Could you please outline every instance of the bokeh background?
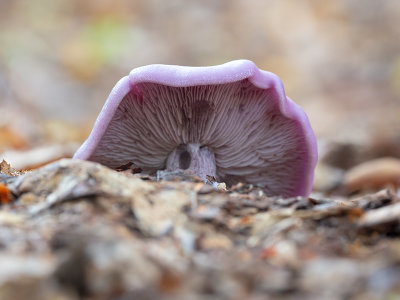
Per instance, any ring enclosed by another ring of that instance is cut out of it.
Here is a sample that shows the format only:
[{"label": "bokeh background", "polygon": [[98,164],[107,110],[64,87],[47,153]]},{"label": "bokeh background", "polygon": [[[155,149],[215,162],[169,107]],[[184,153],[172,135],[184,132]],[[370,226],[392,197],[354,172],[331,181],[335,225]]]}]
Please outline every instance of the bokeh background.
[{"label": "bokeh background", "polygon": [[[123,0],[0,0],[0,152],[17,167],[33,166],[33,161],[20,163],[28,154],[14,156],[15,150],[22,151],[61,144],[58,155],[70,155],[78,144],[86,138],[96,117],[115,83],[134,67],[155,63],[187,65],[214,65],[241,58],[253,60],[260,68],[274,72],[283,80],[288,95],[304,108],[318,137],[321,154],[330,144],[355,145],[360,149],[375,149],[372,156],[400,156],[400,0],[339,0],[331,1],[309,0],[201,0],[145,0],[141,1]],[[42,150],[35,155],[44,155]]]}]

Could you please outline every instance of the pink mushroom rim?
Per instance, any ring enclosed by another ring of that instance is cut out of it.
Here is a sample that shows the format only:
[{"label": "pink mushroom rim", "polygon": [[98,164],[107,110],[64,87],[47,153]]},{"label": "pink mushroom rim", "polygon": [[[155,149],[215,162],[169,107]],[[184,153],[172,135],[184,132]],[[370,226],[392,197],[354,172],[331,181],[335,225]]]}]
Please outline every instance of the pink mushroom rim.
[{"label": "pink mushroom rim", "polygon": [[230,185],[240,182],[256,184],[262,187],[268,196],[307,196],[311,192],[315,167],[317,160],[317,149],[315,136],[305,112],[296,104],[286,96],[282,82],[275,74],[258,69],[253,62],[246,60],[238,60],[216,66],[202,67],[192,67],[155,64],[137,68],[121,79],[113,89],[98,117],[90,136],[75,153],[74,158],[98,162],[111,168],[117,168],[128,163],[151,173],[160,170],[191,170],[201,177],[211,176]]}]

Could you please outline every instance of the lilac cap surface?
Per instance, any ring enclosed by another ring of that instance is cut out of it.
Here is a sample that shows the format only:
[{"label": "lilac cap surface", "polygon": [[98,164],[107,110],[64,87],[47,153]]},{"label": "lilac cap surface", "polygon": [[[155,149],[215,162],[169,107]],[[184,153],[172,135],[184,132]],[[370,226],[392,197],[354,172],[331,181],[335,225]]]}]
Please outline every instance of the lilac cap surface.
[{"label": "lilac cap surface", "polygon": [[282,82],[275,74],[258,69],[253,62],[246,60],[238,60],[217,66],[203,67],[193,67],[166,65],[152,65],[136,68],[120,80],[113,89],[97,119],[91,134],[74,155],[74,158],[98,162],[112,168],[117,168],[128,163],[149,172],[166,169],[168,170],[193,168],[200,176],[211,175],[230,185],[239,182],[253,183],[262,187],[267,195],[295,196],[302,195],[307,196],[311,191],[317,156],[316,138],[306,115],[302,109],[285,95]]}]

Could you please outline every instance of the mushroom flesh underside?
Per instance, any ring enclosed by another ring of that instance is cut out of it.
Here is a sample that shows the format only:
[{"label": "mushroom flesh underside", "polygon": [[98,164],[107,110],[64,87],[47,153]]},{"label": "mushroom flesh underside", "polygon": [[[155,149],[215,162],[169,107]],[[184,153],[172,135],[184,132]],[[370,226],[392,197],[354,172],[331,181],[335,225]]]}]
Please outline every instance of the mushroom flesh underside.
[{"label": "mushroom flesh underside", "polygon": [[[195,147],[207,149],[212,153],[213,158],[204,160],[207,165],[215,161],[215,174],[208,174],[228,184],[233,184],[240,181],[262,185],[267,194],[289,194],[298,187],[298,183],[301,179],[307,148],[298,122],[282,115],[275,90],[256,88],[248,79],[240,81],[224,84],[191,86],[187,87],[173,87],[155,83],[139,83],[122,99],[103,136],[89,159],[99,162],[112,168],[116,168],[130,162],[144,170],[153,171],[165,169],[169,157],[181,149],[178,159],[184,161],[185,147]],[[185,152],[189,152],[189,163],[194,159],[190,151]],[[206,166],[205,170],[213,170],[213,166]],[[178,162],[177,166],[184,169],[185,163],[180,166]]]}]

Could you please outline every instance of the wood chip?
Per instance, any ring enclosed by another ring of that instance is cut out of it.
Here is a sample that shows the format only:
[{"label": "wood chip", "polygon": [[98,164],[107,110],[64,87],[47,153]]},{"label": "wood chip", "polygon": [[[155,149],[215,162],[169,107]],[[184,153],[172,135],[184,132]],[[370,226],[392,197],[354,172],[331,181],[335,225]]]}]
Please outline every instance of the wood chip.
[{"label": "wood chip", "polygon": [[369,211],[359,220],[359,225],[362,227],[370,227],[378,225],[390,223],[394,221],[396,222],[400,222],[400,202],[394,204]]}]

